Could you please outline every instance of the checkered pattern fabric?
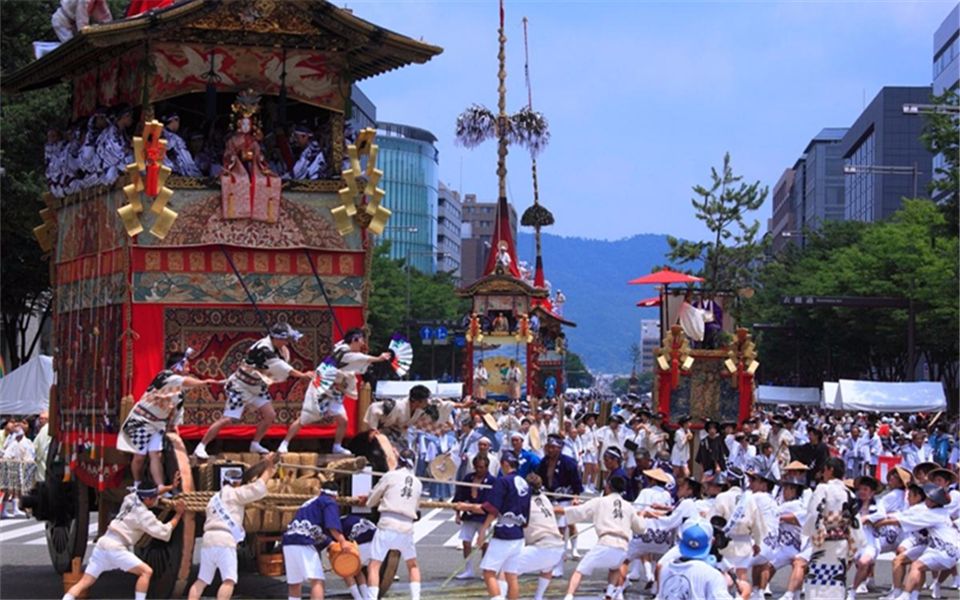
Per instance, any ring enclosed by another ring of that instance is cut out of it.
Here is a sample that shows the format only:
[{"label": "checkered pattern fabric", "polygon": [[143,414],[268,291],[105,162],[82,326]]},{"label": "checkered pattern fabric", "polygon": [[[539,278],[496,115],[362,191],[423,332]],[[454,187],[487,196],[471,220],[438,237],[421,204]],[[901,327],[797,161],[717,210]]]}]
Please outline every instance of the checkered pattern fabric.
[{"label": "checkered pattern fabric", "polygon": [[154,430],[149,425],[147,421],[130,416],[123,425],[123,432],[126,436],[130,445],[141,452],[145,451],[150,438]]},{"label": "checkered pattern fabric", "polygon": [[238,385],[234,385],[232,381],[225,386],[225,392],[228,410],[235,410],[242,407],[248,402],[254,401],[257,397],[263,397],[270,400],[267,390],[267,385],[261,384],[259,394],[251,394]]},{"label": "checkered pattern fabric", "polygon": [[814,562],[809,565],[809,570],[805,580],[808,585],[819,586],[844,586],[846,579],[846,566],[841,563],[827,564]]}]

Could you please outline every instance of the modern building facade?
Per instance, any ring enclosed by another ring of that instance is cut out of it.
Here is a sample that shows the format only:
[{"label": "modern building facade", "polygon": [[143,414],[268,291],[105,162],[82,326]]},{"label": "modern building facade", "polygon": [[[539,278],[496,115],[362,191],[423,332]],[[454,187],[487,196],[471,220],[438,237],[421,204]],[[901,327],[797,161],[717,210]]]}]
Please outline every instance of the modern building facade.
[{"label": "modern building facade", "polygon": [[641,372],[649,373],[653,371],[654,355],[654,351],[661,346],[660,324],[659,319],[641,319],[641,345],[642,355],[640,367]]},{"label": "modern building facade", "polygon": [[785,170],[773,188],[773,215],[768,224],[768,228],[774,252],[779,252],[791,244],[803,246],[807,234],[820,228],[824,222],[845,219],[843,160],[841,150],[841,143],[847,128],[825,128],[809,141],[803,152],[792,167]]},{"label": "modern building facade", "polygon": [[804,165],[803,174],[804,178],[802,210],[798,212],[800,219],[798,224],[801,231],[815,231],[825,222],[845,219],[844,202],[844,185],[843,160],[841,152],[841,142],[847,130],[846,128],[823,128],[808,144],[804,151]]},{"label": "modern building facade", "polygon": [[364,94],[356,84],[351,85],[351,92],[350,101],[351,109],[348,122],[354,132],[367,128],[377,128],[376,105]]},{"label": "modern building facade", "polygon": [[[883,87],[846,133],[841,142],[841,151],[844,161],[844,168],[854,172],[844,175],[844,209],[846,219],[867,222],[879,221],[887,218],[900,208],[903,198],[926,197],[932,169],[932,156],[921,141],[925,120],[903,112],[903,104],[929,104],[932,88],[928,86],[905,87]],[[889,172],[891,167],[897,169],[896,173]],[[882,168],[888,172],[878,172]]]},{"label": "modern building facade", "polygon": [[435,242],[437,233],[438,185],[438,151],[435,145],[437,139],[431,132],[412,126],[383,122],[379,122],[377,126],[378,166],[384,173],[381,184],[386,193],[385,205],[393,212],[381,240],[390,242],[390,258],[403,260],[414,268],[424,273],[434,273],[436,266]]},{"label": "modern building facade", "polygon": [[462,218],[462,205],[459,193],[451,189],[441,182],[438,189],[436,249],[437,271],[452,273],[455,279],[459,284],[461,277],[461,240]]},{"label": "modern building facade", "polygon": [[947,90],[958,87],[960,83],[960,33],[960,4],[956,4],[933,35],[933,95],[939,95]]},{"label": "modern building facade", "polygon": [[[469,285],[478,279],[483,275],[485,264],[495,227],[497,202],[478,202],[475,194],[465,194],[463,199],[462,212],[461,266],[462,285]],[[513,239],[517,240],[517,213],[512,204],[508,204],[510,215],[510,221]]]},{"label": "modern building facade", "polygon": [[797,230],[793,200],[793,190],[796,172],[789,168],[784,170],[774,187],[772,198],[773,207],[772,216],[768,223],[768,231],[771,236],[771,241],[774,252],[782,251],[790,241],[793,232]]},{"label": "modern building facade", "polygon": [[[935,32],[933,38],[933,94],[937,96],[942,95],[945,91],[960,88],[960,4],[956,4]],[[943,155],[936,155],[932,160],[933,178],[938,179],[944,177],[936,171],[947,167]],[[933,199],[938,202],[946,201],[947,192],[941,191],[934,194]]]}]

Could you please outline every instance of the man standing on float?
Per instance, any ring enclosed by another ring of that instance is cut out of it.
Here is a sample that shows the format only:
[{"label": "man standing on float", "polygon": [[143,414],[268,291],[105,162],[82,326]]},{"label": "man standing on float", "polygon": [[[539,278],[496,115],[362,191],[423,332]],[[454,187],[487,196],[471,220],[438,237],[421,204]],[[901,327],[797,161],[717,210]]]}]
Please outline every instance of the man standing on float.
[{"label": "man standing on float", "polygon": [[311,379],[314,373],[298,371],[289,364],[290,356],[289,344],[303,336],[286,322],[280,322],[271,327],[269,335],[255,342],[248,350],[244,359],[233,374],[229,377],[225,386],[226,402],[222,417],[212,424],[193,453],[200,459],[208,459],[207,444],[214,440],[222,427],[231,423],[239,423],[248,405],[258,411],[260,419],[249,451],[264,454],[270,452],[260,443],[276,416],[268,390],[270,385],[284,382],[290,377]]}]

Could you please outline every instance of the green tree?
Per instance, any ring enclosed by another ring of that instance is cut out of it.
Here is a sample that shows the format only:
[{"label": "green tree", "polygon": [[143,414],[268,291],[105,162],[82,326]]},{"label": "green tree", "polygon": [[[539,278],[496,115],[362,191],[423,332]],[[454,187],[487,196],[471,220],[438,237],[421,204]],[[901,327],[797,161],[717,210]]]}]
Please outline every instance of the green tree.
[{"label": "green tree", "polygon": [[567,387],[580,388],[588,388],[592,386],[594,382],[594,377],[589,371],[579,355],[573,352],[568,351],[565,356],[565,368],[567,380]]},{"label": "green tree", "polygon": [[[460,320],[469,310],[469,302],[456,296],[456,287],[451,273],[425,274],[413,268],[408,271],[404,260],[389,258],[389,242],[385,242],[374,249],[371,279],[372,287],[369,302],[368,322],[371,328],[370,347],[375,351],[385,348],[395,333],[401,333],[409,338],[414,348],[414,363],[410,372],[425,377],[430,375],[432,361],[434,374],[438,376],[445,371],[457,379],[460,373],[450,373],[452,364],[461,365],[462,357],[453,356],[461,351],[452,342],[444,346],[430,347],[422,344],[416,327],[408,326],[408,320]],[[409,314],[407,302],[409,292]]]},{"label": "green tree", "polygon": [[754,272],[764,250],[765,242],[756,240],[760,225],[758,220],[748,221],[748,213],[760,209],[768,193],[768,188],[762,187],[759,181],[749,184],[743,182],[743,177],[734,174],[729,153],[725,153],[720,172],[711,167],[711,182],[709,186],[697,185],[692,188],[696,196],[690,200],[696,212],[696,218],[705,224],[712,239],[708,241],[690,241],[668,236],[669,251],[667,258],[682,265],[690,265],[699,268],[698,274],[706,280],[706,285],[712,289],[733,290],[752,285]]},{"label": "green tree", "polygon": [[890,297],[912,300],[917,304],[917,350],[925,359],[931,379],[943,381],[952,394],[956,395],[960,307],[958,303],[958,237],[941,235],[946,219],[935,204],[927,200],[908,200],[890,220],[878,223],[829,223],[808,238],[805,249],[793,248],[763,267],[758,277],[757,294],[744,305],[746,322],[778,324],[777,328],[761,331],[758,336],[762,381],[819,386],[822,381],[844,378],[906,379],[910,370],[906,346],[907,311],[888,309],[816,308],[810,309],[781,306],[782,296],[808,295]]},{"label": "green tree", "polygon": [[[62,115],[67,114],[68,90],[64,84],[25,94],[5,96],[0,107],[0,195],[3,199],[0,211],[0,319],[3,331],[2,342],[12,368],[16,368],[38,345],[40,333],[30,338],[27,334],[28,324],[38,318],[41,326],[48,317],[51,296],[48,258],[44,257],[32,233],[32,228],[42,223],[37,212],[44,207],[40,197],[47,189],[44,177],[44,144],[47,128],[53,125],[65,125]],[[55,0],[44,0],[36,2],[0,2],[0,67],[5,75],[33,61],[32,41],[55,39],[49,19],[60,3]]]},{"label": "green tree", "polygon": [[[956,237],[960,231],[960,222],[958,222],[958,211],[960,211],[960,121],[956,113],[934,112],[926,115],[927,121],[924,133],[921,138],[931,153],[943,155],[944,164],[935,168],[934,172],[938,177],[930,181],[929,190],[932,195],[945,194],[945,199],[940,205],[946,221],[946,230]],[[960,105],[960,96],[955,88],[931,99],[934,105],[953,107]]]}]

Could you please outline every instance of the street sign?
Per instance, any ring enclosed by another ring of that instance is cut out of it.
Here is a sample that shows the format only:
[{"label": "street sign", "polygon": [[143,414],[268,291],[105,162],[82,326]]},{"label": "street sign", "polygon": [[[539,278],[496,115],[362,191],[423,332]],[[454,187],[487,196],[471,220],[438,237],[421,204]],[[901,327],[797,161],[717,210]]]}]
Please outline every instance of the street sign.
[{"label": "street sign", "polygon": [[794,306],[802,306],[821,307],[826,306],[872,308],[909,308],[909,300],[903,298],[881,297],[808,296],[784,296],[781,300],[781,305]]},{"label": "street sign", "polygon": [[466,346],[466,340],[465,336],[461,335],[458,335],[454,337],[455,344],[458,348],[462,348]]},{"label": "street sign", "polygon": [[433,328],[426,326],[420,328],[420,335],[421,339],[425,341],[433,339]]},{"label": "street sign", "polygon": [[448,335],[448,331],[446,327],[441,325],[436,328],[435,332],[435,336],[438,341],[442,341],[446,340]]}]

